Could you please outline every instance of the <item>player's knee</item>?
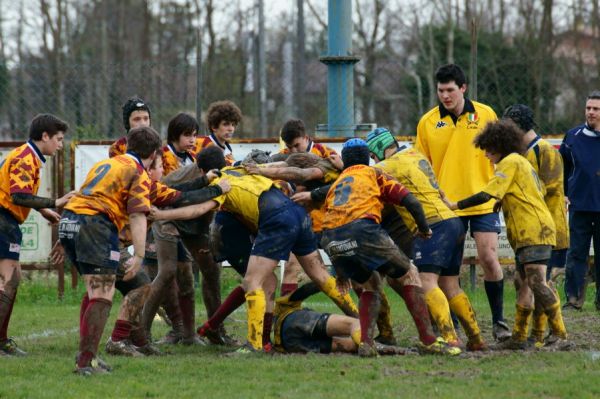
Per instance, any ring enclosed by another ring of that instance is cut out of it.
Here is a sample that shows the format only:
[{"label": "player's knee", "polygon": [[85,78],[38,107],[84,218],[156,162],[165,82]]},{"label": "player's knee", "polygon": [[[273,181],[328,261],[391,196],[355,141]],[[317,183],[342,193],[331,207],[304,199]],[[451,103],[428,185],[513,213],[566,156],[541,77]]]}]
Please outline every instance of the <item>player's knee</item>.
[{"label": "player's knee", "polygon": [[12,293],[16,292],[17,289],[21,280],[21,273],[20,268],[14,268],[9,276],[2,276],[4,281],[4,291],[8,293]]}]

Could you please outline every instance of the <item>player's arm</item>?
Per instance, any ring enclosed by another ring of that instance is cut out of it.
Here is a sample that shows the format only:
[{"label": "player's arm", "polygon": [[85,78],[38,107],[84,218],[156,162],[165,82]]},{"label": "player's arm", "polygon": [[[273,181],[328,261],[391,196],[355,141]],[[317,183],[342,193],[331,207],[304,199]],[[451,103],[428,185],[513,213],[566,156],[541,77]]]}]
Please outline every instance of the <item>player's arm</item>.
[{"label": "player's arm", "polygon": [[446,197],[442,197],[448,206],[452,210],[463,209],[472,207],[483,204],[494,198],[493,196],[483,191],[464,199],[457,202],[452,202],[448,201]]},{"label": "player's arm", "polygon": [[137,212],[129,214],[129,218],[132,241],[134,249],[134,255],[132,260],[126,268],[123,280],[130,280],[140,270],[145,254],[145,246],[147,230],[147,221],[145,213]]},{"label": "player's arm", "polygon": [[179,191],[187,191],[198,190],[203,188],[207,186],[216,178],[221,176],[221,172],[218,170],[211,170],[206,174],[199,177],[195,179],[188,181],[171,184],[169,184],[169,187]]},{"label": "player's arm", "polygon": [[246,170],[250,173],[257,174],[273,179],[277,179],[296,183],[300,183],[311,180],[317,180],[323,178],[323,172],[318,168],[306,168],[304,169],[296,167],[276,167],[264,168],[254,165],[245,165]]},{"label": "player's arm", "polygon": [[181,194],[171,205],[175,207],[181,207],[189,205],[198,204],[208,201],[230,191],[231,187],[227,179],[221,179],[218,183],[198,190],[183,192]]},{"label": "player's arm", "polygon": [[563,174],[563,164],[562,159],[557,150],[546,146],[541,155],[541,161],[539,171],[539,178],[544,184],[546,191],[546,196],[552,196],[562,189],[561,178]]},{"label": "player's arm", "polygon": [[153,207],[151,213],[151,220],[187,220],[197,218],[205,214],[219,206],[218,202],[214,200],[209,200],[209,201],[194,205],[191,205],[174,209],[163,210]]}]

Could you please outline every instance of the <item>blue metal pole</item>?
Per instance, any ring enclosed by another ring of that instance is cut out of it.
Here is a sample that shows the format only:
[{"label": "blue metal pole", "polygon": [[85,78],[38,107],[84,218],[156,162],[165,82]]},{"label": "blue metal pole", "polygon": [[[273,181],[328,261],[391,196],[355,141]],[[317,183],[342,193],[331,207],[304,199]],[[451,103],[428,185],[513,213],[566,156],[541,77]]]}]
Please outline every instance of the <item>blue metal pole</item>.
[{"label": "blue metal pole", "polygon": [[352,54],[352,0],[328,0],[328,54],[319,59],[328,66],[328,119],[327,136],[332,137],[354,137],[355,126],[354,117],[354,64],[358,62],[360,58]]}]

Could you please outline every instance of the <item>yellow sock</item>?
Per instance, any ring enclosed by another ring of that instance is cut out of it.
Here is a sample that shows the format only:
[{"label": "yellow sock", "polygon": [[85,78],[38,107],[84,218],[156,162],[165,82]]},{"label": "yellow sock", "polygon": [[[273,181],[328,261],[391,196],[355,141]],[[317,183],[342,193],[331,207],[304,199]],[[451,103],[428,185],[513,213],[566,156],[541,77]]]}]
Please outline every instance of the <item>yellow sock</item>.
[{"label": "yellow sock", "polygon": [[377,321],[377,326],[379,331],[379,335],[383,337],[389,338],[393,338],[393,332],[391,318],[391,309],[389,301],[385,293],[382,289],[380,292],[381,304],[379,313]]},{"label": "yellow sock", "polygon": [[516,303],[516,309],[514,325],[512,334],[512,338],[517,341],[522,342],[526,341],[530,322],[533,311],[533,309],[524,307]]},{"label": "yellow sock", "polygon": [[533,313],[533,322],[531,334],[534,338],[536,342],[544,342],[544,337],[545,331],[547,326],[548,318],[543,308],[539,302],[535,302],[535,307]]},{"label": "yellow sock", "polygon": [[450,309],[456,316],[459,320],[469,340],[474,343],[478,343],[482,340],[481,336],[481,332],[477,322],[474,310],[467,296],[464,292],[462,292],[450,299],[449,304]]},{"label": "yellow sock", "polygon": [[336,280],[334,277],[330,276],[323,285],[320,287],[322,291],[336,303],[336,304],[346,315],[354,317],[358,317],[358,309],[354,302],[349,294],[342,295],[337,288],[336,284]]},{"label": "yellow sock", "polygon": [[361,341],[361,329],[359,328],[351,332],[351,338],[352,340],[357,346],[360,345]]},{"label": "yellow sock", "polygon": [[430,313],[439,330],[442,337],[449,343],[457,342],[458,340],[450,314],[450,308],[447,299],[442,290],[438,286],[428,291],[425,295],[425,299]]},{"label": "yellow sock", "polygon": [[261,289],[248,292],[245,295],[247,307],[248,331],[248,341],[254,348],[259,350],[262,349],[263,322],[266,309],[266,299],[264,291]]},{"label": "yellow sock", "polygon": [[548,318],[548,323],[552,334],[560,338],[565,339],[567,338],[567,333],[562,316],[559,298],[555,294],[556,302],[549,307],[545,309],[545,313]]}]

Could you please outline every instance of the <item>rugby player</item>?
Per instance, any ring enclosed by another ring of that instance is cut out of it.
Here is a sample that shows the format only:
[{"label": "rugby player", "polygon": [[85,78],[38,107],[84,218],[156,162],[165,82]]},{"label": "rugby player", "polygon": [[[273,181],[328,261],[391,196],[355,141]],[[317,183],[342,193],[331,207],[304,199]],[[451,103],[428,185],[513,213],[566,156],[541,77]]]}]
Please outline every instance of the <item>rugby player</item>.
[{"label": "rugby player", "polygon": [[[126,134],[131,128],[143,127],[147,127],[151,126],[151,112],[149,107],[141,98],[134,96],[129,99],[123,104],[122,109],[123,123]],[[127,135],[125,135],[116,140],[109,148],[109,157],[113,157],[117,155],[122,155],[126,153],[127,147]]]},{"label": "rugby player", "polygon": [[[0,356],[25,356],[26,352],[19,348],[13,339],[9,338],[7,332],[21,276],[21,267],[19,262],[22,237],[20,226],[27,218],[32,208],[38,210],[51,224],[56,224],[61,217],[51,208],[62,208],[74,193],[70,193],[58,199],[53,199],[36,196],[41,182],[41,169],[46,160],[45,156],[51,156],[63,147],[64,136],[68,129],[67,123],[50,114],[39,114],[32,119],[29,129],[29,140],[24,144],[9,152],[6,158],[0,162]],[[58,261],[53,250],[51,257],[54,264]]]},{"label": "rugby player", "polygon": [[195,145],[192,151],[192,155],[196,156],[204,149],[210,146],[216,146],[222,150],[226,160],[227,166],[233,165],[235,161],[230,141],[234,133],[236,128],[242,120],[242,113],[238,106],[230,100],[213,102],[209,106],[206,119],[209,132],[209,136],[201,136],[197,137]]}]

